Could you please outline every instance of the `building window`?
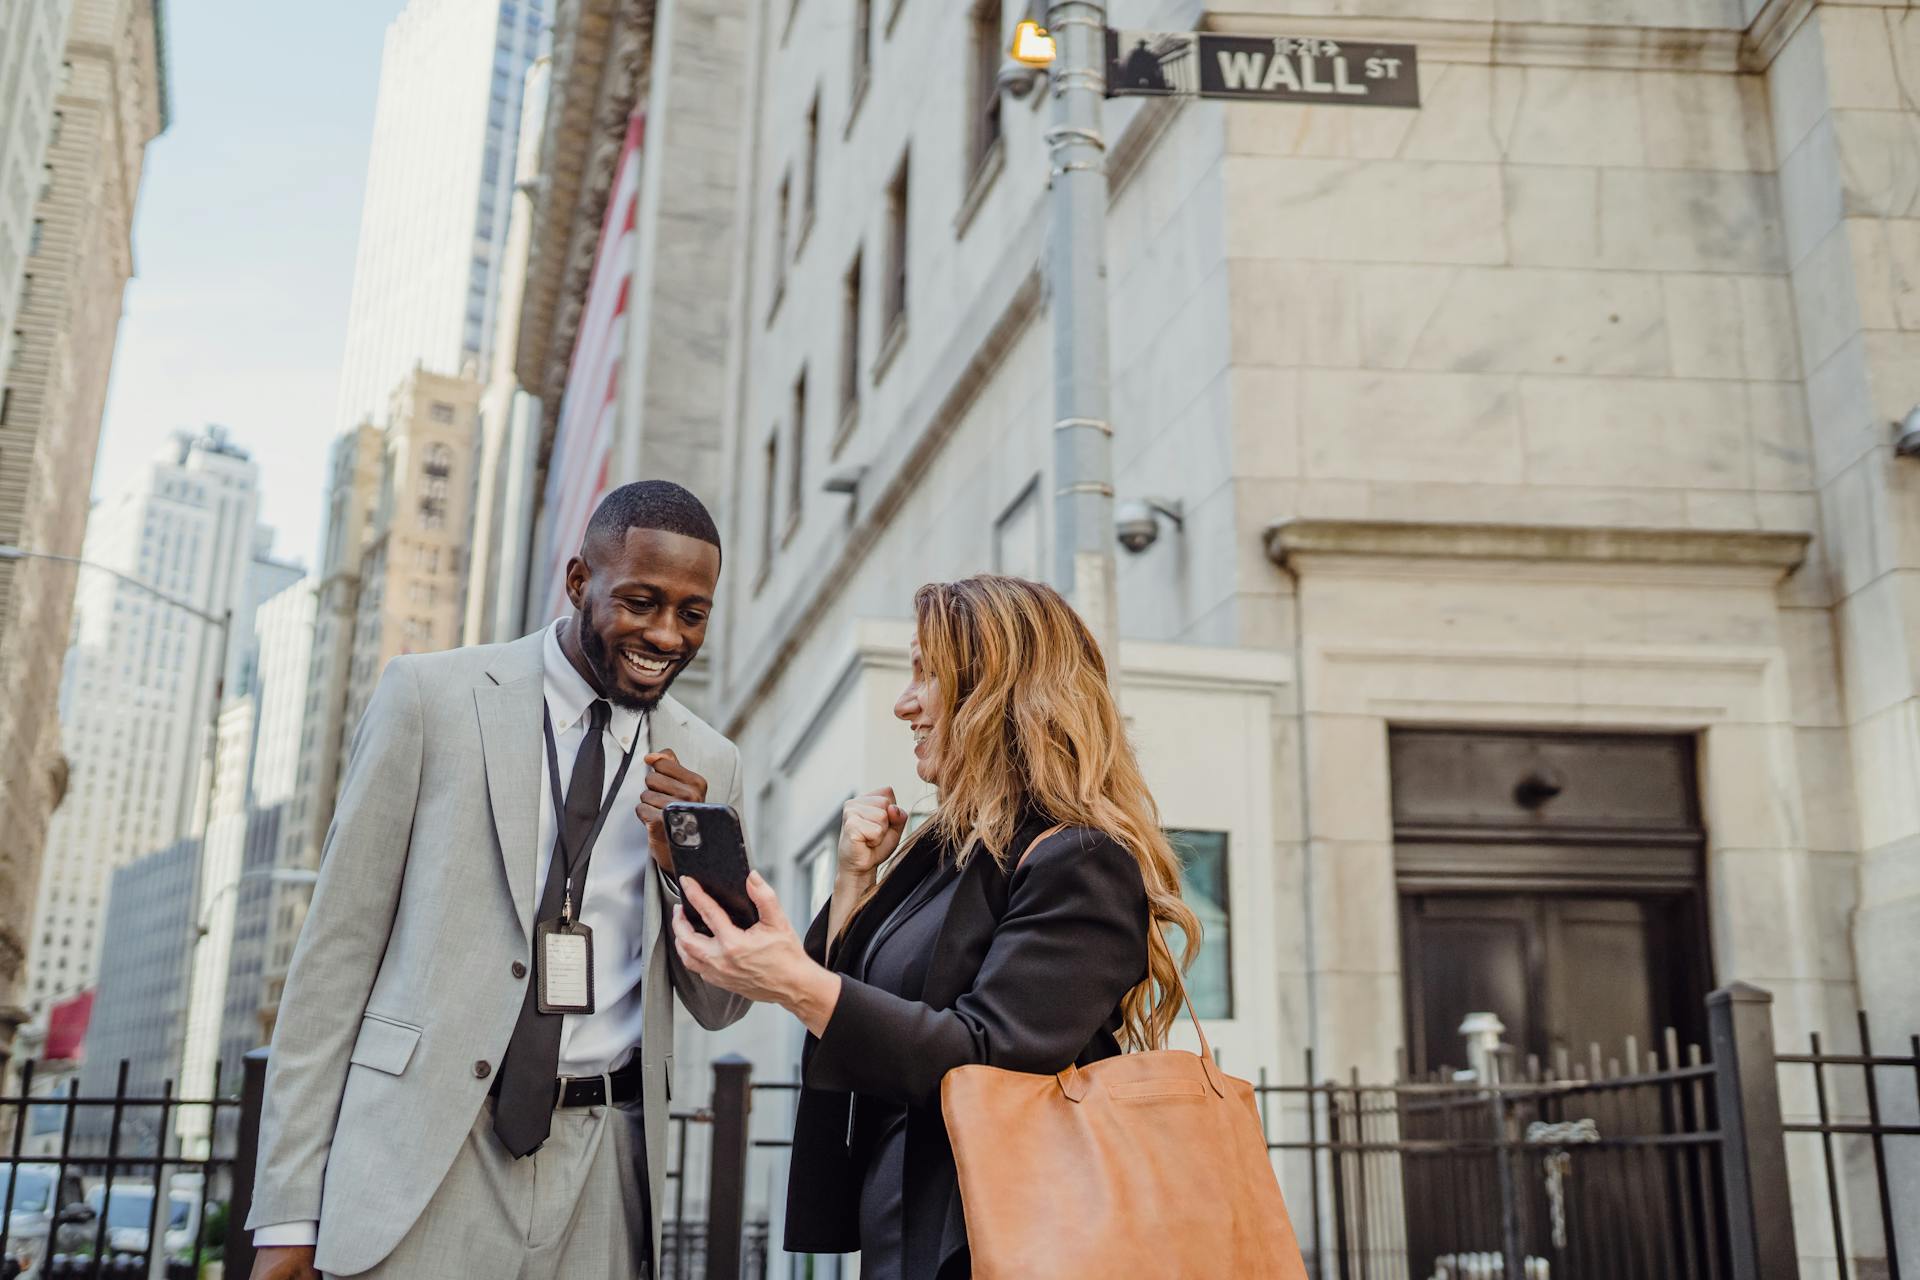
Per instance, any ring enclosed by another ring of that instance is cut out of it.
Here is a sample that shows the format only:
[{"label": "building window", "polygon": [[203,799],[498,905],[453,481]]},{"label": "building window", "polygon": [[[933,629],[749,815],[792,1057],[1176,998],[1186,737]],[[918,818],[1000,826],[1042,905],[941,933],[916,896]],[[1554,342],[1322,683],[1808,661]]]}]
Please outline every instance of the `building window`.
[{"label": "building window", "polygon": [[872,0],[855,0],[853,31],[854,44],[852,68],[852,81],[856,87],[856,94],[865,83],[870,73],[873,30]]},{"label": "building window", "polygon": [[817,89],[806,118],[805,157],[805,172],[803,178],[801,215],[802,237],[806,235],[806,229],[811,227],[816,209],[818,184],[820,95]]},{"label": "building window", "polygon": [[889,185],[887,195],[888,252],[888,273],[884,313],[885,329],[889,336],[905,321],[908,303],[908,264],[909,162],[904,156],[895,176]]},{"label": "building window", "polygon": [[43,219],[36,218],[32,222],[30,232],[28,250],[29,257],[40,252],[44,235],[45,224]]},{"label": "building window", "polygon": [[455,409],[453,405],[445,402],[435,401],[430,405],[430,416],[433,422],[449,424],[455,421]]},{"label": "building window", "polygon": [[9,364],[9,370],[17,370],[22,362],[25,335],[22,330],[15,330],[12,335],[13,341]]},{"label": "building window", "polygon": [[[8,425],[9,421],[12,388],[0,388],[0,426]],[[116,602],[116,610],[118,607],[118,602]]]},{"label": "building window", "polygon": [[1036,580],[1041,579],[1042,533],[1038,496],[1040,478],[1036,475],[994,523],[994,573]]},{"label": "building window", "polygon": [[782,176],[776,198],[773,221],[773,285],[774,305],[776,309],[784,293],[788,253],[788,220],[791,192],[791,171]]},{"label": "building window", "polygon": [[[1230,918],[1228,888],[1228,836],[1222,831],[1169,830],[1167,834],[1181,863],[1181,893],[1202,926],[1202,947],[1186,977],[1186,986],[1196,1015],[1204,1019],[1224,1019],[1233,1017],[1230,951]],[[1167,928],[1168,943],[1177,959],[1186,942],[1178,928]]]},{"label": "building window", "polygon": [[807,411],[807,376],[804,368],[793,386],[792,425],[788,477],[787,518],[783,538],[790,538],[800,522],[803,506]]},{"label": "building window", "polygon": [[763,579],[770,570],[773,558],[775,531],[775,511],[778,494],[779,462],[779,431],[777,427],[769,436],[765,446],[762,493],[761,554],[760,574]]},{"label": "building window", "polygon": [[63,132],[64,120],[64,113],[57,110],[52,113],[52,121],[48,137],[47,145],[51,147],[59,144]]},{"label": "building window", "polygon": [[862,279],[862,254],[857,251],[844,279],[841,363],[841,432],[845,432],[857,413],[860,401],[860,358]]},{"label": "building window", "polygon": [[970,172],[977,172],[1000,142],[1002,132],[1001,99],[998,86],[998,74],[1002,58],[1002,37],[1003,21],[1002,0],[979,0],[972,13],[972,120],[970,144]]}]

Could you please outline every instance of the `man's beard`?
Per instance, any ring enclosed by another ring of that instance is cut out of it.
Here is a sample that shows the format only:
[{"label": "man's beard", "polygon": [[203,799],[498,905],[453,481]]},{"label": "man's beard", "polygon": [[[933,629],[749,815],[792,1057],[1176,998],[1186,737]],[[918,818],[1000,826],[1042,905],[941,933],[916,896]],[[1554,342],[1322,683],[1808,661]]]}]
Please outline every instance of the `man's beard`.
[{"label": "man's beard", "polygon": [[656,694],[643,695],[621,692],[618,661],[594,626],[591,605],[581,604],[577,622],[578,637],[583,655],[604,697],[615,706],[646,715],[656,707],[679,673],[679,665],[673,668],[666,683]]}]

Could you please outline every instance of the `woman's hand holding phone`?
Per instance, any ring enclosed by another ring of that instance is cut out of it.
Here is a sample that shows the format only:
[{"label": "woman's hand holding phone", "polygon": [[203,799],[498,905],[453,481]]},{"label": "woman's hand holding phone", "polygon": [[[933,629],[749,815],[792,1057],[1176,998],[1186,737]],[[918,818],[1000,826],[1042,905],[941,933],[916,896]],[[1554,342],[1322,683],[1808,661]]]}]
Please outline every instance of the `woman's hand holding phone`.
[{"label": "woman's hand holding phone", "polygon": [[[822,1033],[836,1005],[841,985],[840,978],[810,959],[770,885],[756,872],[751,872],[746,887],[760,920],[747,930],[735,925],[724,908],[692,880],[682,882],[687,901],[675,907],[673,926],[676,947],[683,965],[707,982],[754,1001],[776,1003],[793,1013],[816,1036]],[[711,929],[711,936],[701,935],[691,924],[691,913],[697,913]]]}]

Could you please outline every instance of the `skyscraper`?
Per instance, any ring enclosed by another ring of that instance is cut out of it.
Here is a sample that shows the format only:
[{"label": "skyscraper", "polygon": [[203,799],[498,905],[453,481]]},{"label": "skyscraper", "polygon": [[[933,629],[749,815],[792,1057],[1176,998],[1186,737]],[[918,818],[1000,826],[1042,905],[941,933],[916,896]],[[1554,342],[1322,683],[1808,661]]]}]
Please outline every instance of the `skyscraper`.
[{"label": "skyscraper", "polygon": [[61,726],[72,773],[66,799],[49,828],[29,955],[29,999],[33,1007],[90,984],[95,974],[108,878],[116,868],[193,832],[215,679],[233,689],[246,658],[256,578],[258,481],[256,464],[216,426],[197,436],[180,435],[121,493],[100,502],[90,518],[84,556],[212,614],[232,610],[232,645],[222,674],[219,629],[108,574],[84,574],[76,594],[76,621],[61,688]]},{"label": "skyscraper", "polygon": [[339,420],[343,430],[367,419],[382,422],[390,392],[416,364],[445,375],[487,368],[500,264],[508,225],[523,79],[537,52],[550,0],[411,0],[387,31],[340,383]]},{"label": "skyscraper", "polygon": [[[154,0],[40,0],[0,4],[0,542],[44,553],[75,555],[83,543],[96,448],[125,285],[133,269],[131,231],[146,145],[166,124],[165,64],[159,7]],[[0,825],[0,1052],[9,1042],[39,873],[49,819],[67,786],[56,698],[68,638],[76,578],[72,566],[44,560],[0,562]]]},{"label": "skyscraper", "polygon": [[47,141],[56,119],[55,98],[71,0],[50,0],[46,3],[10,5],[0,12],[0,369],[10,362],[20,288],[33,236],[35,207],[47,171],[43,163]]}]

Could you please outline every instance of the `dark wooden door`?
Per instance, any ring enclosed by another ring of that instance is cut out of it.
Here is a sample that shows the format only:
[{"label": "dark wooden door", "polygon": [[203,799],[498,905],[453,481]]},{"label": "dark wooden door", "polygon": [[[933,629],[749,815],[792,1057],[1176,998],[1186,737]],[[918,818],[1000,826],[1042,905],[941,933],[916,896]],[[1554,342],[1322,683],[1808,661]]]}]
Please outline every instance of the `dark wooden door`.
[{"label": "dark wooden door", "polygon": [[1613,896],[1535,893],[1531,894],[1432,894],[1408,896],[1403,903],[1411,1065],[1418,1072],[1465,1067],[1466,1057],[1458,1027],[1469,1012],[1492,1011],[1506,1024],[1505,1042],[1549,1065],[1562,1053],[1577,1062],[1587,1060],[1590,1045],[1599,1045],[1603,1058],[1619,1057],[1629,1036],[1643,1049],[1659,1044],[1667,1026],[1676,1028],[1684,1042],[1697,1037],[1699,997],[1702,993],[1696,913],[1686,895]]}]

